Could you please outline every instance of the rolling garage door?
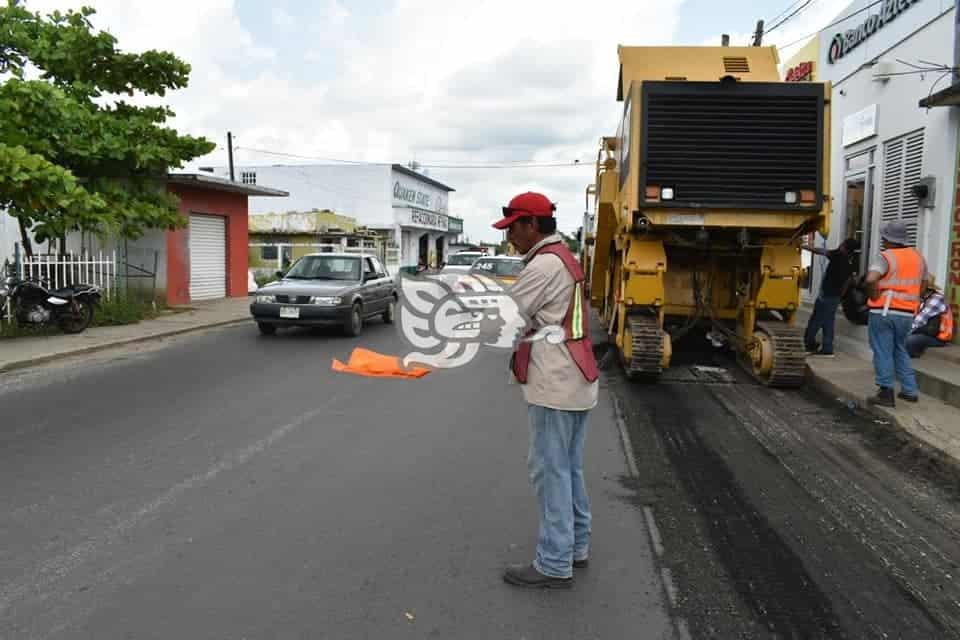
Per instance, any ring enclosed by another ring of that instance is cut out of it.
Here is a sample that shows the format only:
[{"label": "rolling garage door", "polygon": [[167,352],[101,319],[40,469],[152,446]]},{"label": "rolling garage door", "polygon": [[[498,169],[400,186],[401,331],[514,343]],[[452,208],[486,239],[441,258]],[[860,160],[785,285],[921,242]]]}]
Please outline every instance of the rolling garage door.
[{"label": "rolling garage door", "polygon": [[191,215],[189,234],[190,268],[190,299],[195,300],[222,298],[226,296],[226,230],[225,217],[200,215]]}]

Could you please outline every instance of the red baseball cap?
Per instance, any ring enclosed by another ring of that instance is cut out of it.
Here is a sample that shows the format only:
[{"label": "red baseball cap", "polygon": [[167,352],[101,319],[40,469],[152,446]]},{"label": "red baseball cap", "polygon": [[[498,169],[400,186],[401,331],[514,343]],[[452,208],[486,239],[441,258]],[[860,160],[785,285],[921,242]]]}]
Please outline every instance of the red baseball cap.
[{"label": "red baseball cap", "polygon": [[494,223],[493,227],[499,229],[506,229],[517,219],[528,216],[547,217],[552,217],[556,207],[547,197],[542,194],[533,192],[527,192],[516,196],[512,199],[507,207],[503,207],[503,218]]}]

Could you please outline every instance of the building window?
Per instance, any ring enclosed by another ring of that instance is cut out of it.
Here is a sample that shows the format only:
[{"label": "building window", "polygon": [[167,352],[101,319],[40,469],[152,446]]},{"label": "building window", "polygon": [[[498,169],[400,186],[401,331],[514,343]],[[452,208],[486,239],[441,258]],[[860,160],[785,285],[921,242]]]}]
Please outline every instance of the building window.
[{"label": "building window", "polygon": [[265,246],[261,248],[261,260],[276,260],[278,256],[278,251],[276,246]]},{"label": "building window", "polygon": [[256,184],[256,171],[241,171],[241,182],[244,184]]}]

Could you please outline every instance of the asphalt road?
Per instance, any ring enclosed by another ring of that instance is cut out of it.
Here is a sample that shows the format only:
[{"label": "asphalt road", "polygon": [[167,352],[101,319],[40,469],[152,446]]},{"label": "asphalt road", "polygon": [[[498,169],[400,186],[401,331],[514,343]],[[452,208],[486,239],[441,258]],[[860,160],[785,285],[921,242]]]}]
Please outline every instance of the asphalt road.
[{"label": "asphalt road", "polygon": [[907,639],[960,638],[960,483],[956,470],[941,467],[893,427],[867,415],[852,412],[836,399],[806,391],[777,391],[757,385],[724,356],[689,348],[674,360],[675,367],[655,386],[629,383],[613,371],[606,378],[628,425],[639,472],[636,499],[654,512],[663,540],[662,569],[671,571],[677,591],[677,612],[686,618],[694,638],[898,638]]},{"label": "asphalt road", "polygon": [[501,582],[504,564],[531,560],[536,538],[536,513],[526,474],[527,427],[520,390],[507,384],[505,352],[483,353],[471,366],[414,381],[364,378],[330,372],[331,358],[347,359],[354,345],[396,354],[402,346],[394,328],[375,322],[356,340],[330,332],[285,332],[270,338],[259,337],[253,324],[93,356],[0,377],[0,638],[248,638],[672,638],[683,621],[670,615],[670,590],[665,585],[645,512],[630,478],[611,399],[605,389],[592,419],[585,457],[596,528],[590,568],[578,572],[570,592],[524,592]]}]

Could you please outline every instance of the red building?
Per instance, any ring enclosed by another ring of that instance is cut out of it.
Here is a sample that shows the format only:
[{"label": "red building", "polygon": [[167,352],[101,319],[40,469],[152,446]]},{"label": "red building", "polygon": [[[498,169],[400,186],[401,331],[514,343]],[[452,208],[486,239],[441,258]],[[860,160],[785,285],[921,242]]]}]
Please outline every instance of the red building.
[{"label": "red building", "polygon": [[250,196],[283,197],[290,194],[283,191],[202,174],[179,173],[169,175],[167,189],[179,198],[181,214],[190,221],[187,227],[173,231],[166,231],[164,246],[157,247],[164,256],[165,273],[157,274],[165,284],[166,300],[169,305],[181,305],[200,300],[228,297],[244,297],[248,295],[248,200]]}]

